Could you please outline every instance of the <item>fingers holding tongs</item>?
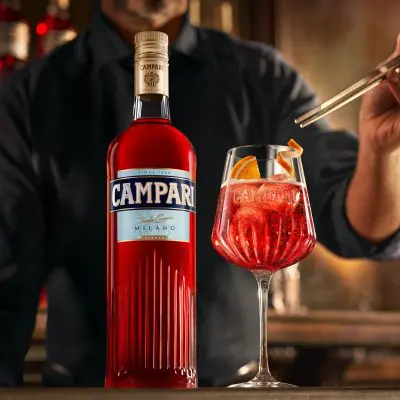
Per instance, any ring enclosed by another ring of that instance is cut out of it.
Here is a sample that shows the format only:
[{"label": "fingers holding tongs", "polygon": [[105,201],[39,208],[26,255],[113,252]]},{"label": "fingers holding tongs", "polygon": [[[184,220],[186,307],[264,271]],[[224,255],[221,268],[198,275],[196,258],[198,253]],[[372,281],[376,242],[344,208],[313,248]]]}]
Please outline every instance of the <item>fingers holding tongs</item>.
[{"label": "fingers holding tongs", "polygon": [[315,122],[352,101],[377,86],[386,79],[388,75],[393,73],[400,74],[400,55],[381,64],[372,72],[357,82],[330,99],[324,102],[310,111],[295,119],[295,123],[300,125],[301,129]]}]

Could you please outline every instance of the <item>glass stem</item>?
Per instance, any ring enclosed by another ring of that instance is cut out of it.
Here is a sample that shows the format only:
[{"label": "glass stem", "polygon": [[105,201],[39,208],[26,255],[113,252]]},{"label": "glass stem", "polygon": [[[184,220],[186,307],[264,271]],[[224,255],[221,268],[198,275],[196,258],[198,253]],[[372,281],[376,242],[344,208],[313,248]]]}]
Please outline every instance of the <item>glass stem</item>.
[{"label": "glass stem", "polygon": [[254,275],[257,281],[258,286],[259,306],[260,328],[260,348],[259,367],[258,372],[255,379],[263,378],[263,380],[274,382],[275,380],[271,375],[269,370],[268,359],[267,332],[268,304],[268,296],[269,288],[273,272],[265,271],[259,272],[261,273],[254,272]]}]

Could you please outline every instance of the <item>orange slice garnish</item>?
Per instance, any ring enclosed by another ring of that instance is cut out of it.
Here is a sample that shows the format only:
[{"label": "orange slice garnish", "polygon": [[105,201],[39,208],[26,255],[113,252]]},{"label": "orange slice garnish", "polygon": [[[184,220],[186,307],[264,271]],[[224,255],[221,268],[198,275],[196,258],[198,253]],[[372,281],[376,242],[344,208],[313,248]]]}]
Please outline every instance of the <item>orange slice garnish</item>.
[{"label": "orange slice garnish", "polygon": [[286,159],[285,161],[285,157],[290,158],[296,158],[301,156],[303,152],[303,148],[293,139],[289,139],[288,146],[295,150],[294,152],[288,151],[282,151],[278,153],[277,152],[276,160],[279,164],[289,175],[293,175],[294,171],[292,165]]},{"label": "orange slice garnish", "polygon": [[303,153],[303,149],[294,139],[290,139],[288,143],[288,146],[292,148],[297,151],[298,154],[297,157],[301,156]]},{"label": "orange slice garnish", "polygon": [[287,155],[286,152],[279,152],[276,157],[276,160],[281,167],[287,172],[291,175],[293,174],[293,168],[291,164],[283,158],[283,157]]},{"label": "orange slice garnish", "polygon": [[230,173],[230,177],[233,179],[260,179],[261,177],[256,157],[254,156],[247,156],[237,162],[233,167]]}]

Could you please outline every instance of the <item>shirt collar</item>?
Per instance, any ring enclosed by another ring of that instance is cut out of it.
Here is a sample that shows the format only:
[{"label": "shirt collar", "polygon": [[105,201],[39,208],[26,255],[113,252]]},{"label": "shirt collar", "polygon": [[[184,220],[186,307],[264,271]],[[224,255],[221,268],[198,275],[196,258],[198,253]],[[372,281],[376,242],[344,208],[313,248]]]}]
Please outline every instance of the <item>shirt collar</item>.
[{"label": "shirt collar", "polygon": [[[134,51],[131,45],[124,40],[119,34],[117,30],[105,15],[97,8],[94,13],[89,31],[90,33],[90,43],[93,50],[95,67],[99,69],[105,65],[114,62],[133,56]],[[180,33],[177,39],[173,44],[171,48],[172,52],[176,52],[184,55],[194,60],[200,59],[200,49],[197,29],[190,24],[188,12],[185,17],[184,23]]]}]

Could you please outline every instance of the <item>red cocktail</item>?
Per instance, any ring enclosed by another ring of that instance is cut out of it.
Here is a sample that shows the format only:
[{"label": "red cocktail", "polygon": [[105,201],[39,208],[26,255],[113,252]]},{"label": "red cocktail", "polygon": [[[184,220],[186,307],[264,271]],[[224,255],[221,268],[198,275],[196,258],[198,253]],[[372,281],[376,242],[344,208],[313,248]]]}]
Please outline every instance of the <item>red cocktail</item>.
[{"label": "red cocktail", "polygon": [[273,271],[292,265],[305,257],[314,246],[315,236],[312,226],[308,195],[304,185],[296,182],[275,182],[262,179],[258,180],[235,180],[222,187],[217,212],[216,225],[213,231],[212,241],[215,248],[228,260],[234,264],[245,268],[252,269]]},{"label": "red cocktail", "polygon": [[212,243],[219,254],[233,264],[249,269],[256,278],[258,286],[260,313],[260,357],[259,370],[255,378],[248,382],[233,386],[248,388],[276,388],[293,386],[277,382],[270,373],[268,365],[266,327],[268,308],[268,294],[269,284],[274,272],[294,264],[308,255],[314,248],[316,237],[300,156],[302,149],[294,142],[297,149],[285,146],[276,146],[264,145],[239,147],[231,150],[228,153],[212,236]]}]

